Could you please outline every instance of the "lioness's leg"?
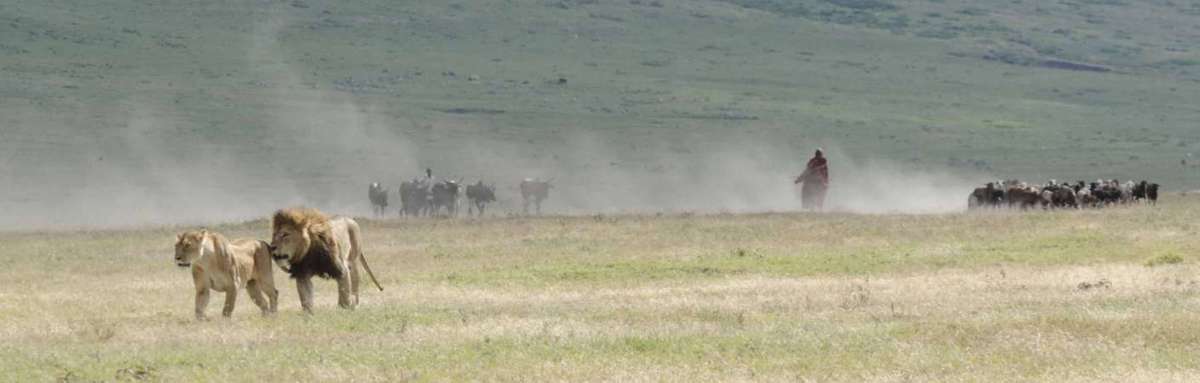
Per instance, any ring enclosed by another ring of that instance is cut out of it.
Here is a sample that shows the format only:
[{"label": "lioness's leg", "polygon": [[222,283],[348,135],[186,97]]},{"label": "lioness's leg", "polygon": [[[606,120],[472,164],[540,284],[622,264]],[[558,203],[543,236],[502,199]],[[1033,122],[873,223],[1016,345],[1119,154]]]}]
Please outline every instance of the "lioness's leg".
[{"label": "lioness's leg", "polygon": [[278,291],[274,284],[273,276],[268,274],[263,281],[259,281],[260,288],[266,295],[269,301],[269,312],[273,313],[277,312],[278,298]]},{"label": "lioness's leg", "polygon": [[245,288],[252,301],[259,307],[264,315],[269,314],[269,307],[265,298],[259,282],[256,280],[252,280],[247,283]]},{"label": "lioness's leg", "polygon": [[268,311],[271,313],[277,312],[278,296],[278,291],[275,285],[273,268],[274,266],[268,250],[262,248],[259,255],[256,255],[256,259],[255,263],[256,273],[259,277],[256,280],[259,290],[264,293],[269,301]]},{"label": "lioness's leg", "polygon": [[311,314],[312,312],[313,289],[312,284],[311,277],[300,277],[296,279],[297,288],[302,308],[305,313]]},{"label": "lioness's leg", "polygon": [[205,313],[206,306],[208,305],[209,299],[209,289],[206,287],[197,287],[195,297],[195,315],[196,319],[202,321],[207,319]]},{"label": "lioness's leg", "polygon": [[227,318],[231,316],[236,304],[237,296],[237,288],[230,288],[226,293],[224,305],[222,315]]}]

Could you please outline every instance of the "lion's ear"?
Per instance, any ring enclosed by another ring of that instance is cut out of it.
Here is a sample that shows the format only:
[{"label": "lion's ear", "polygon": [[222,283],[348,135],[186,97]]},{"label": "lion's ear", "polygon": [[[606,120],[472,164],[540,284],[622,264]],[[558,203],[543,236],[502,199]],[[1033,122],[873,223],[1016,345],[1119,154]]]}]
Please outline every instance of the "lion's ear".
[{"label": "lion's ear", "polygon": [[200,232],[201,236],[206,236],[210,233],[209,232],[206,228],[202,228]]},{"label": "lion's ear", "polygon": [[177,243],[178,241],[182,240],[183,236],[183,233],[177,233],[176,238]]}]

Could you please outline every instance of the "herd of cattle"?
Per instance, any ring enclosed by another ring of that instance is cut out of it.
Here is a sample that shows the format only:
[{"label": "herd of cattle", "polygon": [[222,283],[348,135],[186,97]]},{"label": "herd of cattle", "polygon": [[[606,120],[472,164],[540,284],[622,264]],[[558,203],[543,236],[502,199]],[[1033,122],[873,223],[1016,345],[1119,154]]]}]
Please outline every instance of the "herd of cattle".
[{"label": "herd of cattle", "polygon": [[[972,191],[968,197],[968,209],[991,208],[1018,208],[1022,209],[1093,208],[1139,203],[1157,204],[1160,184],[1145,181],[1135,182],[1131,180],[1124,183],[1114,179],[1091,182],[1062,183],[1052,180],[1043,186],[1012,180],[991,182]],[[463,202],[467,202],[467,215],[483,215],[488,204],[496,202],[496,186],[481,181],[463,186],[461,180],[437,180],[430,176],[402,182],[397,190],[400,200],[399,215],[403,217],[440,216],[453,217],[458,215]],[[518,184],[523,204],[523,212],[529,215],[531,206],[535,214],[541,214],[541,203],[547,199],[552,186],[550,181],[528,178]],[[379,181],[369,185],[368,197],[376,216],[385,216],[389,204],[389,191]]]},{"label": "herd of cattle", "polygon": [[[467,214],[482,216],[488,204],[496,201],[496,187],[481,181],[463,187],[461,180],[437,180],[431,177],[424,177],[402,182],[397,190],[400,200],[399,215],[411,217],[430,216],[456,216],[465,197],[468,209]],[[528,178],[520,182],[519,187],[523,203],[523,211],[528,214],[532,205],[536,214],[541,214],[541,203],[549,197],[549,191],[552,187],[550,181]],[[384,216],[387,212],[389,191],[376,181],[369,186],[368,196],[375,215]]]},{"label": "herd of cattle", "polygon": [[1062,208],[1098,208],[1117,205],[1147,202],[1155,205],[1158,198],[1159,184],[1145,181],[1138,182],[1130,181],[1123,183],[1115,180],[1099,180],[1089,183],[1080,180],[1073,184],[1062,183],[1052,180],[1044,185],[1032,185],[1014,180],[990,182],[983,187],[974,189],[967,199],[969,209],[1003,207],[1027,209],[1040,207],[1045,209]]}]

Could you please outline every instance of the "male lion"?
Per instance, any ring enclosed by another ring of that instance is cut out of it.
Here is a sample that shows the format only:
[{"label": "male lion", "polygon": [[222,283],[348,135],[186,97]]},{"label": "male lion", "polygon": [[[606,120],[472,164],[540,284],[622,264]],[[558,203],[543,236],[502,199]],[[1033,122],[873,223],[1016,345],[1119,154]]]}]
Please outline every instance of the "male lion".
[{"label": "male lion", "polygon": [[[195,299],[195,315],[198,320],[206,320],[205,310],[208,303],[210,290],[225,292],[225,301],[222,313],[224,317],[230,317],[235,307],[238,288],[244,286],[248,294],[265,315],[277,312],[278,292],[275,287],[268,245],[264,241],[241,239],[231,242],[220,234],[204,230],[179,233],[175,245],[175,262],[180,267],[191,267],[196,292]],[[269,300],[263,299],[264,292]]]},{"label": "male lion", "polygon": [[360,228],[353,219],[342,217],[330,218],[317,210],[309,208],[289,208],[276,211],[272,220],[273,233],[270,249],[275,262],[295,279],[303,310],[307,313],[312,313],[312,276],[336,279],[338,286],[338,303],[341,308],[351,309],[358,304],[359,284],[359,274],[356,260],[360,261],[375,285],[382,291],[362,252],[360,241]]}]

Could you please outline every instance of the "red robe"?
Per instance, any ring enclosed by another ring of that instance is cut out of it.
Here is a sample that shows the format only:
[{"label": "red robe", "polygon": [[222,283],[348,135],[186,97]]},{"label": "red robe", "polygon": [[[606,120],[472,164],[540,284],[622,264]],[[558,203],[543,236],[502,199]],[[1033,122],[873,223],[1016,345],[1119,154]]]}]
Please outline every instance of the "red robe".
[{"label": "red robe", "polygon": [[813,157],[808,163],[805,170],[797,179],[797,183],[803,183],[802,190],[802,207],[805,209],[822,209],[825,196],[829,183],[828,164],[826,158],[822,157]]},{"label": "red robe", "polygon": [[801,182],[810,183],[820,183],[823,187],[827,187],[829,183],[829,179],[827,159],[823,157],[813,157],[808,163]]}]

